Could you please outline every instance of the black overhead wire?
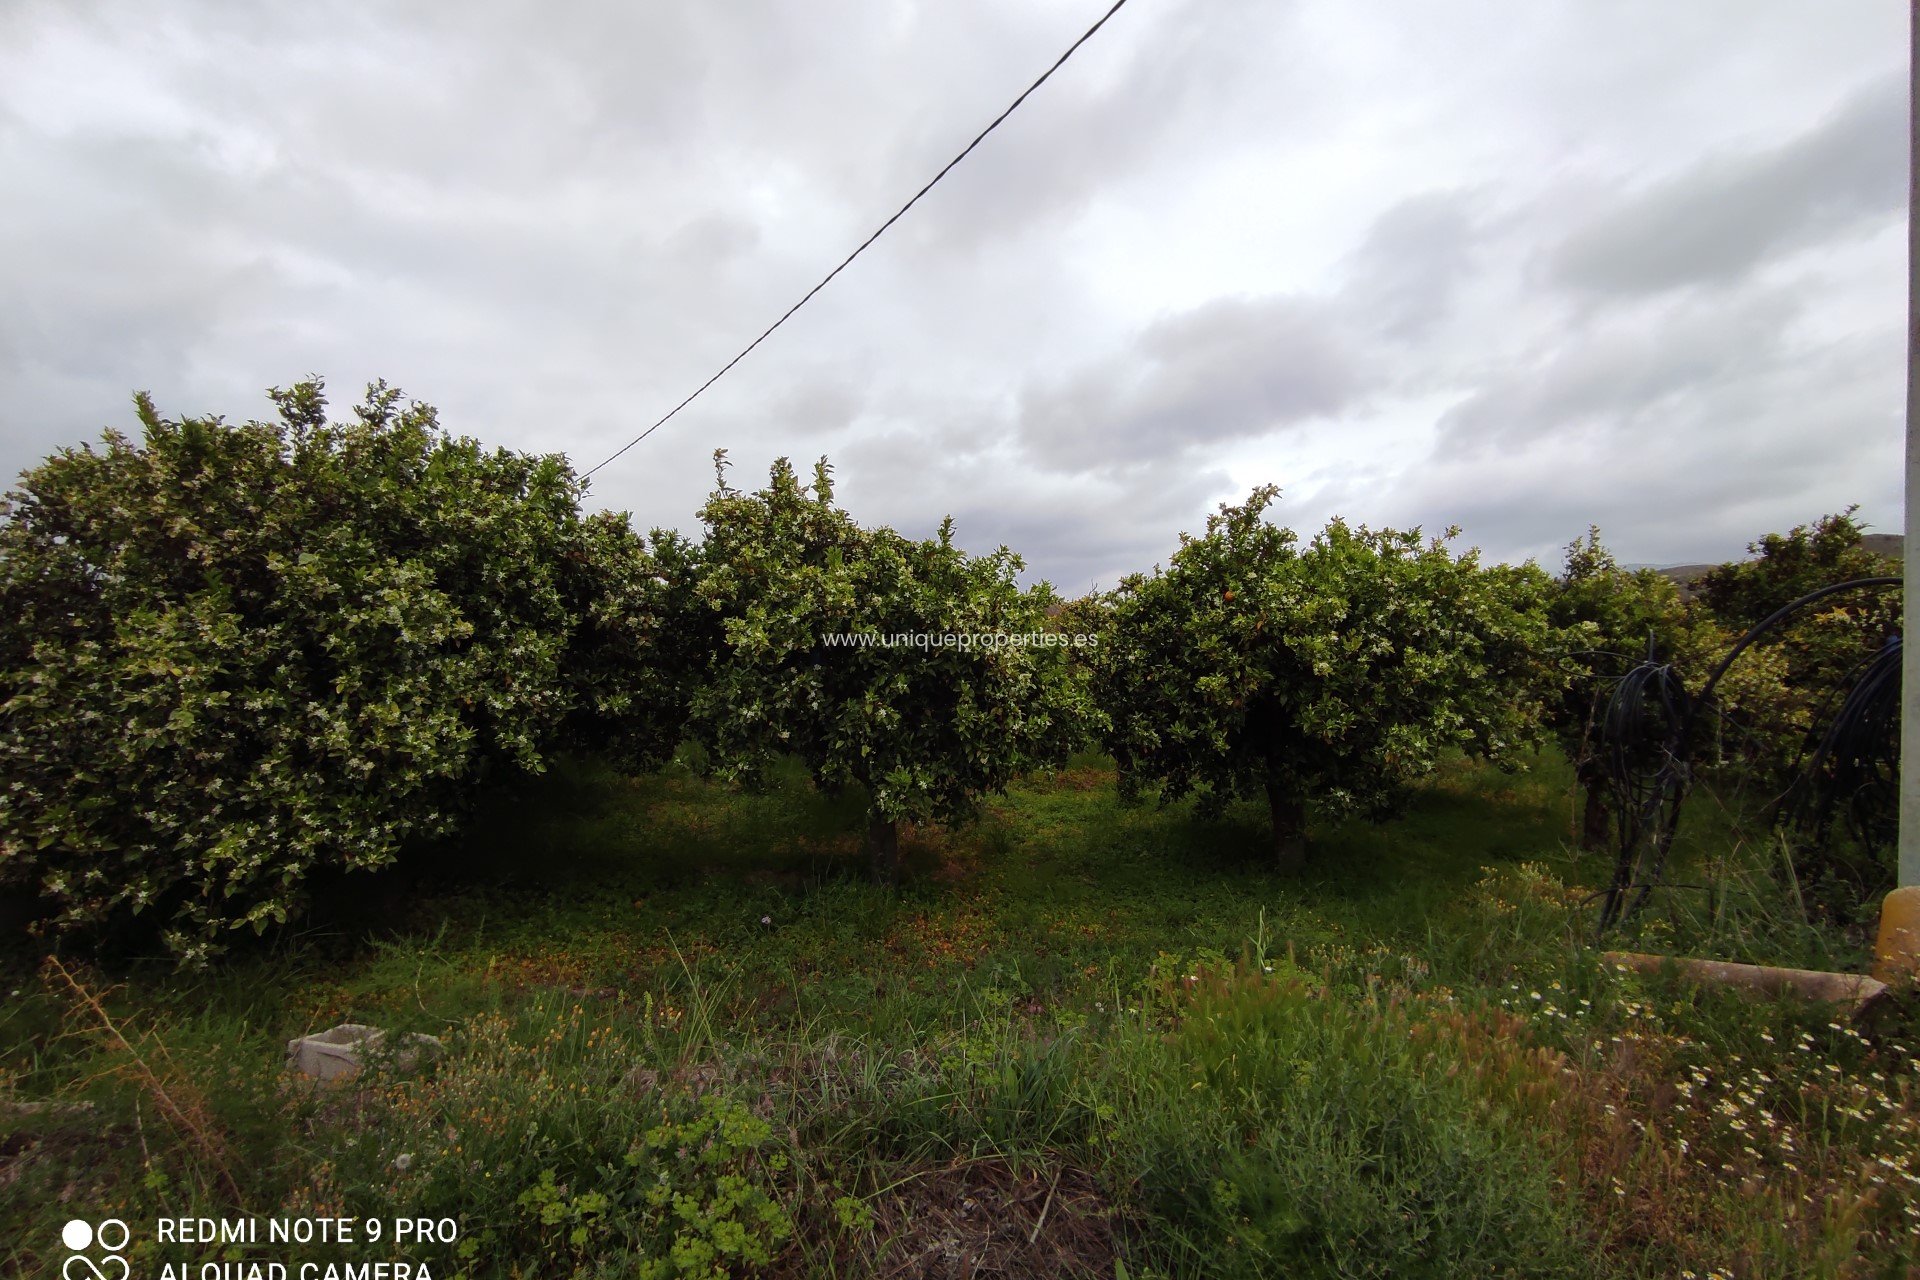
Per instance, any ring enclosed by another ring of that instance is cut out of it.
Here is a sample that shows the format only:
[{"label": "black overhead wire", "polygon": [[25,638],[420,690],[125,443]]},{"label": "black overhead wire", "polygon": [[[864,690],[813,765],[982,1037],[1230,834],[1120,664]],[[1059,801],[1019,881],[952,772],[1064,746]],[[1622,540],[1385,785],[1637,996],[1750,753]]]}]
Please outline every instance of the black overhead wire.
[{"label": "black overhead wire", "polygon": [[826,286],[909,210],[970,153],[1124,6],[1127,0],[1115,0],[1111,7],[1078,38],[1061,56],[898,210],[763,332],[670,411],[618,450],[581,474],[583,480],[610,464],[667,422],[737,364]]}]

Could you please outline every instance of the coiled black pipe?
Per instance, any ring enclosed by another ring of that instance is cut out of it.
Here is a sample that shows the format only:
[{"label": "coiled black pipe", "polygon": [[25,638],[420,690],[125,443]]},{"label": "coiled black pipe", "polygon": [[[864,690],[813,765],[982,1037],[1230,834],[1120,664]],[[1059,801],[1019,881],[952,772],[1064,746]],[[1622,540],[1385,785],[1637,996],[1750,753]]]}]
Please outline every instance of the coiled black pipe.
[{"label": "coiled black pipe", "polygon": [[[1821,587],[1783,606],[1748,630],[1709,675],[1699,695],[1690,698],[1675,668],[1649,659],[1630,670],[1616,686],[1599,720],[1599,751],[1604,775],[1619,818],[1615,868],[1602,898],[1598,929],[1603,932],[1640,909],[1661,880],[1686,796],[1692,785],[1691,764],[1701,712],[1714,706],[1713,694],[1721,678],[1746,650],[1801,609],[1842,592],[1900,585],[1902,578],[1883,574]],[[1877,681],[1872,691],[1851,690],[1840,714],[1852,717],[1843,728],[1838,717],[1813,755],[1823,764],[1852,760],[1850,768],[1879,767],[1868,743],[1871,733],[1884,732],[1886,715],[1897,728],[1900,666],[1897,656],[1881,666],[1869,666]],[[1830,808],[1840,795],[1836,791],[1823,802]],[[1886,658],[1885,647],[1874,661]]]}]

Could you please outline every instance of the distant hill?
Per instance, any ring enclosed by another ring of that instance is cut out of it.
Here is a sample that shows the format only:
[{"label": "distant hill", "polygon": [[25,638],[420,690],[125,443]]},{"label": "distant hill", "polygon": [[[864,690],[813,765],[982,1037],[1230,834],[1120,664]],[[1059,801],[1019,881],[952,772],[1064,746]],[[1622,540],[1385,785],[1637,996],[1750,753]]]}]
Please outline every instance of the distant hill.
[{"label": "distant hill", "polygon": [[[1671,579],[1679,586],[1683,600],[1692,598],[1696,584],[1702,577],[1719,565],[1710,563],[1658,566],[1660,572]],[[1904,557],[1904,536],[1900,534],[1869,533],[1864,535],[1862,540],[1864,548],[1879,555],[1900,559]]]},{"label": "distant hill", "polygon": [[1904,557],[1904,536],[1900,534],[1880,534],[1870,533],[1863,536],[1863,544],[1865,548],[1880,555],[1898,559]]}]

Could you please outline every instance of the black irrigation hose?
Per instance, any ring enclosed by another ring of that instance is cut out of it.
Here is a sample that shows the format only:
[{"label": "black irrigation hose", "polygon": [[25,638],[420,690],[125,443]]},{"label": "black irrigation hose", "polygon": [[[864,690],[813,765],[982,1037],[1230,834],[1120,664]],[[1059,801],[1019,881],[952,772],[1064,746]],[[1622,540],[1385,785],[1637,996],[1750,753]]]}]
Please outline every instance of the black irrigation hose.
[{"label": "black irrigation hose", "polygon": [[[1885,575],[1851,580],[1818,589],[1788,603],[1748,630],[1713,670],[1698,697],[1690,697],[1674,667],[1647,659],[1621,677],[1599,721],[1599,759],[1619,817],[1618,850],[1613,875],[1604,896],[1599,923],[1600,933],[1639,910],[1660,881],[1690,786],[1695,730],[1702,709],[1712,707],[1714,690],[1731,665],[1753,644],[1802,608],[1841,592],[1902,584],[1901,577]],[[1858,802],[1886,766],[1886,733],[1898,720],[1900,662],[1898,640],[1883,648],[1848,695],[1839,715],[1815,749],[1812,768],[1831,766],[1854,790],[1827,787],[1820,802],[1818,821],[1830,821],[1831,806],[1845,795],[1855,824],[1865,817]]]},{"label": "black irrigation hose", "polygon": [[1873,849],[1889,843],[1893,835],[1881,815],[1885,810],[1884,798],[1897,787],[1902,641],[1895,636],[1855,671],[1838,712],[1833,716],[1801,766],[1797,760],[1796,780],[1778,814],[1783,824],[1799,828],[1815,843],[1823,842],[1831,828],[1836,806],[1845,803],[1847,825],[1856,842]]},{"label": "black irrigation hose", "polygon": [[[1603,930],[1636,909],[1658,881],[1690,776],[1683,749],[1694,706],[1677,671],[1670,665],[1648,661],[1637,665],[1619,680],[1600,720],[1599,759],[1618,818],[1618,854],[1600,919]],[[1644,869],[1639,865],[1642,848],[1651,848],[1652,860]]]}]

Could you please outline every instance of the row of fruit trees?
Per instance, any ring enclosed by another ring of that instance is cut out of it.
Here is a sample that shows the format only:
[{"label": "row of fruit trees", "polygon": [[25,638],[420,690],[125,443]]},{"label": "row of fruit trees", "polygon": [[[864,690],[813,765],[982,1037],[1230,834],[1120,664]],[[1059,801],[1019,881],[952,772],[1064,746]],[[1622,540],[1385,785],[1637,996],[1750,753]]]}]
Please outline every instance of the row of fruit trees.
[{"label": "row of fruit trees", "polygon": [[[798,758],[821,789],[864,793],[873,873],[896,878],[899,824],[958,821],[1017,778],[1095,746],[1116,760],[1123,792],[1218,807],[1239,796],[1266,802],[1279,863],[1301,861],[1309,822],[1390,813],[1445,756],[1462,751],[1516,769],[1549,740],[1566,752],[1586,793],[1584,839],[1604,841],[1611,817],[1591,726],[1608,684],[1651,650],[1680,667],[1705,667],[1747,623],[1819,583],[1878,568],[1849,512],[1756,544],[1757,559],[1714,572],[1691,602],[1662,574],[1619,568],[1593,531],[1570,547],[1563,571],[1483,563],[1456,538],[1332,523],[1306,541],[1270,519],[1279,491],[1264,486],[1181,540],[1167,564],[1075,601],[1021,581],[1022,561],[1006,548],[978,556],[957,547],[950,521],[928,540],[860,524],[836,503],[831,469],[775,463],[762,489],[733,488],[721,455],[698,541],[581,510],[585,487],[562,458],[493,450],[441,431],[433,410],[377,383],[347,423],[329,422],[320,384],[273,391],[277,422],[167,421],[141,397],[141,435],[60,452],[21,478],[0,533],[0,888],[31,900],[35,929],[78,942],[145,928],[184,963],[206,963],[233,934],[291,919],[318,869],[374,870],[449,832],[489,783],[576,751],[652,769],[689,741],[718,776],[752,786],[777,760]],[[1828,689],[1890,633],[1898,601],[1842,602],[1752,655],[1721,689],[1736,741],[1714,740],[1718,767],[1784,776]]]}]

